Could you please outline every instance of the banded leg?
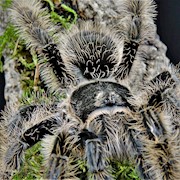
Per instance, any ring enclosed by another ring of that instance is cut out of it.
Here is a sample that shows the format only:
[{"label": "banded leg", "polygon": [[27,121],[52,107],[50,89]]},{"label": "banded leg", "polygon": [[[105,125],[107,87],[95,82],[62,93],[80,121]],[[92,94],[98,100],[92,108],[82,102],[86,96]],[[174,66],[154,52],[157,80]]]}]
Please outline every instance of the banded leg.
[{"label": "banded leg", "polygon": [[81,148],[83,148],[84,152],[84,158],[87,164],[88,172],[88,178],[96,180],[101,179],[111,179],[107,171],[107,165],[108,165],[105,158],[106,157],[105,154],[106,153],[104,148],[103,145],[102,141],[96,134],[92,132],[87,129],[83,129],[81,133],[79,135],[80,139],[79,143],[81,144]]},{"label": "banded leg", "polygon": [[55,26],[50,20],[47,9],[43,8],[41,2],[36,0],[29,1],[27,0],[14,0],[11,12],[11,15],[13,22],[16,26],[20,36],[28,45],[29,48],[37,53],[41,59],[40,63],[41,63],[40,69],[42,78],[50,89],[51,91],[60,93],[60,87],[62,88],[68,84],[72,80],[71,73],[67,70],[65,66],[59,50],[58,45],[55,41],[57,33],[55,29]]},{"label": "banded leg", "polygon": [[147,38],[148,39],[154,39],[155,35],[155,26],[153,18],[157,15],[156,14],[153,1],[147,0],[124,0],[126,1],[122,1],[122,5],[123,9],[121,14],[121,18],[118,25],[117,26],[118,31],[120,31],[120,33],[124,38],[124,47],[122,60],[118,68],[115,73],[116,78],[121,80],[126,78],[129,77],[130,72],[136,58],[136,54],[138,50],[139,45]]},{"label": "banded leg", "polygon": [[72,123],[72,120],[71,122],[63,123],[61,127],[57,129],[55,135],[51,136],[47,136],[45,139],[44,137],[42,145],[43,147],[42,152],[44,155],[46,161],[47,169],[47,174],[46,178],[49,179],[79,179],[77,178],[78,170],[78,166],[76,162],[77,162],[79,158],[76,150],[77,144],[76,145],[77,140],[77,136],[75,136],[77,131],[77,126],[78,126],[77,122]]},{"label": "banded leg", "polygon": [[60,117],[50,117],[52,118],[45,119],[45,120],[40,122],[23,132],[23,130],[22,130],[20,135],[16,136],[11,136],[10,142],[9,142],[7,148],[6,146],[6,151],[3,158],[4,158],[4,163],[2,168],[4,169],[4,174],[8,173],[6,172],[11,172],[11,173],[15,170],[19,170],[20,167],[24,158],[24,154],[25,150],[31,147],[43,138],[44,138],[44,136],[49,134],[52,135],[54,130],[55,129],[61,125],[61,119],[58,118]]},{"label": "banded leg", "polygon": [[30,118],[31,120],[31,116],[33,112],[39,108],[38,105],[28,105],[30,106],[26,106],[19,108],[18,113],[17,111],[15,115],[14,115],[8,112],[5,112],[8,114],[7,117],[3,117],[4,124],[2,121],[2,126],[5,126],[7,129],[8,136],[13,136],[14,133],[17,133],[21,131],[22,127],[24,122],[27,122]]},{"label": "banded leg", "polygon": [[[30,128],[39,123],[40,123],[45,120],[53,118],[57,118],[57,123],[59,123],[60,119],[57,114],[57,102],[56,104],[57,99],[48,97],[48,102],[45,95],[41,99],[41,94],[35,94],[31,96],[37,100],[38,97],[40,99],[39,102],[40,103],[34,102],[31,104],[33,105],[29,105],[21,106],[20,109],[18,104],[14,104],[10,106],[7,106],[5,110],[2,114],[2,118],[0,124],[1,137],[0,152],[0,161],[1,167],[0,174],[2,174],[6,171],[7,171],[11,174],[14,170],[19,168],[23,158],[23,151],[27,149],[28,144],[22,140],[22,136],[24,132],[25,132]],[[46,100],[46,106],[44,103],[45,98]],[[7,164],[10,163],[10,165]]]},{"label": "banded leg", "polygon": [[[150,84],[151,87],[147,88],[147,92],[148,102],[143,106],[141,111],[143,124],[146,130],[146,136],[142,136],[140,137],[143,147],[141,150],[147,169],[147,173],[150,174],[151,179],[159,180],[166,179],[178,179],[180,175],[180,159],[179,154],[180,150],[179,145],[179,128],[174,128],[174,122],[180,118],[179,109],[177,101],[178,97],[176,93],[175,89],[177,85],[176,83],[168,71],[167,71],[160,74],[153,79]],[[176,101],[172,102],[172,95],[174,100],[176,99]],[[176,112],[176,116],[175,117],[174,112]]]},{"label": "banded leg", "polygon": [[[119,122],[120,123],[116,122],[114,128],[110,128],[115,132],[119,127],[119,140],[123,139],[124,144],[123,145],[120,140],[120,145],[122,144],[118,150],[120,149],[124,149],[129,152],[130,157],[136,159],[137,168],[142,179],[162,180],[163,179],[178,179],[180,171],[179,169],[180,165],[180,161],[179,154],[180,151],[179,146],[179,129],[174,128],[174,121],[180,119],[179,113],[178,100],[175,100],[176,94],[173,94],[177,85],[169,72],[165,71],[154,78],[149,84],[150,87],[146,87],[146,96],[144,93],[142,99],[146,99],[146,103],[138,110],[138,109],[135,110],[141,112],[133,115],[135,116],[124,116],[122,119],[122,113],[117,112],[117,116],[119,117]],[[122,156],[122,150],[119,150],[115,156]],[[133,105],[135,109],[138,104],[138,99],[136,99]],[[111,115],[109,118],[109,122],[113,119],[118,119]],[[108,117],[108,113],[105,117]],[[115,139],[115,137],[111,139]]]}]

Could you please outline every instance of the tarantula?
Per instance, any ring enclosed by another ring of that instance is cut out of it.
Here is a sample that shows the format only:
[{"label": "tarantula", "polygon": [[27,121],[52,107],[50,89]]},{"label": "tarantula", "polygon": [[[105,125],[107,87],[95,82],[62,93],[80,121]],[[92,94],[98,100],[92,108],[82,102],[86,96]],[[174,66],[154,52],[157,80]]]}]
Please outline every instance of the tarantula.
[{"label": "tarantula", "polygon": [[180,161],[179,104],[179,70],[172,65],[157,66],[160,60],[158,54],[161,50],[157,43],[156,28],[154,21],[156,14],[154,1],[148,0],[121,0],[119,3],[122,10],[117,26],[111,28],[91,22],[74,25],[71,30],[64,32],[57,32],[58,28],[51,24],[47,10],[43,8],[41,3],[35,0],[13,0],[12,17],[21,37],[25,40],[27,47],[36,52],[39,58],[41,76],[51,93],[60,96],[65,94],[66,98],[47,104],[34,104],[20,108],[16,113],[10,112],[5,113],[4,118],[1,122],[1,147],[2,151],[1,156],[2,164],[1,174],[4,179],[9,178],[14,171],[19,169],[23,160],[24,152],[33,145],[42,140],[43,151],[46,167],[46,178],[51,179],[76,179],[80,178],[76,161],[82,160],[86,162],[88,171],[87,179],[114,179],[110,172],[111,168],[110,161],[114,159],[119,161],[128,160],[133,161],[142,179],[180,179]]}]

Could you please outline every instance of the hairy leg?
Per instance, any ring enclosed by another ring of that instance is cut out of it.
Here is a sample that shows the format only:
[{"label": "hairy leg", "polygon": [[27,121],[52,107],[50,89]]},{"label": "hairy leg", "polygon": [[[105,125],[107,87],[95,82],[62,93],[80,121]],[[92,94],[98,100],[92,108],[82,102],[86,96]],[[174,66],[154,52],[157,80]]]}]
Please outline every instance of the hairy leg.
[{"label": "hairy leg", "polygon": [[57,34],[55,24],[51,23],[47,8],[42,8],[42,5],[40,1],[32,0],[33,1],[23,0],[14,0],[12,5],[11,16],[13,22],[17,28],[20,36],[25,42],[31,50],[39,55],[41,65],[40,68],[42,78],[51,91],[60,93],[60,88],[64,88],[72,79],[70,72],[66,68],[63,61],[58,45],[57,41],[55,39],[59,38]]},{"label": "hairy leg", "polygon": [[45,136],[47,137],[43,139],[42,147],[43,146],[42,152],[44,155],[46,163],[47,169],[47,174],[46,178],[51,179],[60,179],[58,178],[65,179],[75,179],[77,178],[78,170],[78,166],[76,162],[77,162],[80,157],[79,158],[79,152],[78,155],[76,150],[77,144],[76,145],[77,140],[77,136],[76,135],[78,131],[77,127],[79,126],[78,121],[71,121],[69,122],[63,123],[60,128],[56,129],[55,134],[50,136]]},{"label": "hairy leg", "polygon": [[84,153],[84,160],[86,161],[88,170],[88,178],[97,180],[100,179],[111,179],[111,178],[107,171],[108,164],[107,164],[105,152],[104,145],[102,141],[94,132],[87,130],[89,129],[84,129],[80,132],[79,136],[80,138],[79,143],[81,144],[80,148],[82,148]]},{"label": "hairy leg", "polygon": [[138,51],[139,45],[144,43],[145,40],[149,39],[153,39],[155,38],[156,30],[154,22],[154,18],[156,15],[155,9],[155,5],[153,1],[147,0],[124,0],[126,1],[122,1],[122,5],[121,6],[122,10],[121,17],[118,24],[117,25],[117,30],[122,37],[123,35],[124,41],[124,48],[123,53],[122,60],[119,66],[115,72],[115,74],[116,78],[120,80],[124,79],[129,78],[129,74],[131,77],[131,70],[133,65],[135,66],[135,70],[138,64],[134,62],[138,58],[136,54]]},{"label": "hairy leg", "polygon": [[142,125],[144,126],[145,132],[139,136],[142,146],[140,150],[142,155],[144,159],[144,165],[140,165],[146,167],[145,173],[147,173],[151,179],[178,179],[180,171],[180,164],[179,151],[180,153],[179,144],[179,127],[175,128],[174,123],[177,122],[180,117],[178,104],[179,98],[176,93],[176,89],[178,85],[172,77],[172,75],[167,71],[166,71],[156,76],[147,86],[144,95],[147,99],[143,106],[141,106],[140,110],[142,117]]},{"label": "hairy leg", "polygon": [[62,125],[61,124],[63,120],[60,116],[58,112],[57,114],[50,116],[40,120],[37,123],[37,119],[32,119],[26,122],[22,122],[24,126],[21,127],[21,130],[14,132],[10,135],[7,135],[6,139],[4,139],[4,141],[1,148],[2,148],[1,160],[2,166],[2,173],[6,174],[7,172],[11,173],[15,170],[19,170],[20,167],[24,158],[24,154],[25,150],[31,147],[43,138],[44,138],[44,136],[49,134],[52,135],[54,130],[58,127]]}]

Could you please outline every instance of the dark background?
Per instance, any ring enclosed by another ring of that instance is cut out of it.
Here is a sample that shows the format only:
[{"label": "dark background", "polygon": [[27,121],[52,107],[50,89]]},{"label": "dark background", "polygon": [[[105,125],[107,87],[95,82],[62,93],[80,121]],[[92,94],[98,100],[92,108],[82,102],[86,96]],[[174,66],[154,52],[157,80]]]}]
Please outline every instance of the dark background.
[{"label": "dark background", "polygon": [[[5,84],[4,73],[1,73],[0,71],[0,111],[4,109],[5,102],[4,95],[4,86]],[[4,58],[2,56],[2,62],[4,62]]]},{"label": "dark background", "polygon": [[168,58],[175,64],[176,64],[179,62],[180,62],[180,29],[180,0],[155,0],[157,4],[157,9],[158,13],[157,22],[156,20],[158,34],[160,35],[160,39],[166,44],[168,48],[167,53]]},{"label": "dark background", "polygon": [[[158,16],[156,21],[158,33],[160,35],[160,39],[166,44],[168,48],[167,53],[168,58],[170,59],[172,63],[177,64],[180,60],[180,13],[180,0],[155,0],[157,4],[157,6]],[[0,110],[2,110],[4,106],[5,102],[4,97],[4,83],[5,85],[4,78],[4,74],[2,73],[0,73]]]}]

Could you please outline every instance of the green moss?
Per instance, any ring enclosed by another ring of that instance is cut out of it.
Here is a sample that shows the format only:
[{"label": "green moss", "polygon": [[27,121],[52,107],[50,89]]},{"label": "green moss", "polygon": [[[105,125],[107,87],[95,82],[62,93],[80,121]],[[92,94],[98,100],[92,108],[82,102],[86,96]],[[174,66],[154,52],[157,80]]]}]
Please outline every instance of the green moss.
[{"label": "green moss", "polygon": [[50,0],[43,0],[48,3],[50,8],[50,14],[52,22],[56,23],[54,24],[59,24],[59,23],[66,29],[72,28],[71,27],[71,25],[76,23],[78,15],[77,17],[77,15],[76,11],[64,4],[61,4],[60,7],[65,11],[69,13],[70,14],[66,17],[62,16],[64,15],[59,15],[58,12],[57,13],[54,5],[52,1]]},{"label": "green moss", "polygon": [[114,179],[119,180],[140,180],[140,179],[136,171],[135,170],[134,165],[129,162],[126,162],[128,161],[121,163],[123,162],[114,161],[111,163],[112,167],[112,172]]},{"label": "green moss", "polygon": [[1,6],[3,10],[5,10],[11,6],[12,0],[1,0],[0,5]]},{"label": "green moss", "polygon": [[[0,37],[0,59],[2,58],[3,52],[6,50],[4,49],[9,50],[14,50],[15,45],[16,47],[16,41],[17,43],[18,36],[14,27],[11,23],[9,23],[6,28],[4,32]],[[0,69],[1,73],[3,69],[2,68],[2,63],[1,61]]]},{"label": "green moss", "polygon": [[38,180],[42,180],[43,172],[43,165],[42,167],[43,161],[43,157],[41,153],[40,152],[41,147],[41,143],[38,143],[26,151],[25,156],[25,160],[22,166],[21,167],[20,171],[16,173],[15,174],[12,179],[15,180],[30,180],[34,179]]}]

